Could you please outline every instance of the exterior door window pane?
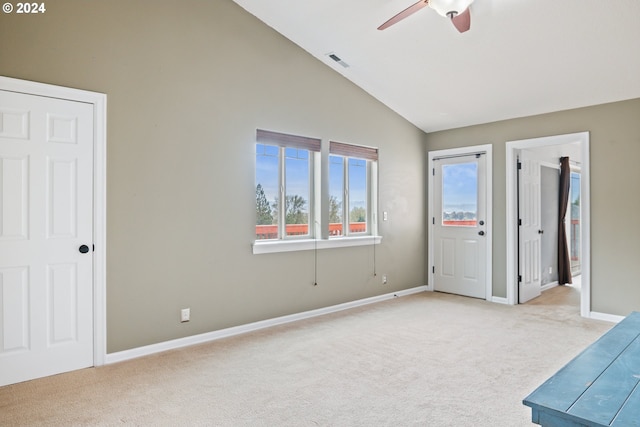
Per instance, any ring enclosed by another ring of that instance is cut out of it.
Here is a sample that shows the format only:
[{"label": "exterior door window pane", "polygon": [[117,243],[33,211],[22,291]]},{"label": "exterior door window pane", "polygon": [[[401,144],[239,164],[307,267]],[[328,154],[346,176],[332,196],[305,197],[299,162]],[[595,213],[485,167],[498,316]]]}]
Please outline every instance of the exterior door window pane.
[{"label": "exterior door window pane", "polygon": [[461,163],[457,164],[443,165],[442,170],[442,226],[477,226],[478,174],[478,170],[477,163]]},{"label": "exterior door window pane", "polygon": [[339,236],[343,235],[344,213],[344,157],[331,155],[329,157],[329,236]]},{"label": "exterior door window pane", "polygon": [[298,236],[309,235],[309,211],[310,189],[310,175],[309,150],[294,148],[285,148],[285,214],[286,236]]},{"label": "exterior door window pane", "polygon": [[260,144],[256,144],[256,239],[260,240],[269,239],[278,239],[278,234],[277,200],[279,185],[279,147],[275,146]]},{"label": "exterior door window pane", "polygon": [[348,187],[349,209],[349,233],[363,233],[367,232],[367,164],[366,160],[352,158],[348,158]]}]

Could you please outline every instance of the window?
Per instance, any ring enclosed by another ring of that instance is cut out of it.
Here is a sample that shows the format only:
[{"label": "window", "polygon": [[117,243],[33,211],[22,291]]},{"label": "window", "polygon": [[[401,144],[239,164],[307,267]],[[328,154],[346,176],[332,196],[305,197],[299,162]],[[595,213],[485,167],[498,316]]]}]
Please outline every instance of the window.
[{"label": "window", "polygon": [[474,162],[472,163],[463,163],[444,165],[442,167],[442,226],[476,226],[477,220],[478,180],[478,164]]},{"label": "window", "polygon": [[[303,137],[262,130],[258,130],[256,141],[255,183],[256,187],[256,216],[254,253],[272,252],[365,244],[357,239],[362,237],[373,236],[366,244],[379,243],[381,239],[376,235],[375,218],[377,198],[377,149],[327,141],[324,146],[320,139]],[[329,238],[340,237],[336,243],[330,243]],[[312,247],[304,242],[313,242]]]},{"label": "window", "polygon": [[277,212],[279,193],[279,168],[280,150],[278,146],[257,143],[256,148],[256,239],[274,239],[278,238],[278,217]]},{"label": "window", "polygon": [[367,163],[365,160],[349,158],[347,163],[348,173],[348,182],[346,194],[349,201],[349,213],[348,217],[349,221],[349,225],[348,229],[349,233],[367,233],[368,214],[367,185]]},{"label": "window", "polygon": [[570,225],[569,231],[570,245],[570,261],[572,273],[574,275],[579,274],[581,270],[581,259],[580,250],[581,246],[580,237],[581,236],[580,223],[581,209],[580,204],[581,176],[579,172],[572,171],[570,175],[570,204],[568,208],[569,209]]},{"label": "window", "polygon": [[312,237],[314,212],[312,176],[313,176],[313,159],[320,150],[320,140],[258,130],[256,149],[256,240]]},{"label": "window", "polygon": [[335,236],[366,235],[371,233],[372,214],[375,210],[371,208],[372,200],[371,196],[372,182],[372,165],[377,159],[377,149],[357,146],[335,142],[331,142],[329,160],[329,199],[330,203],[329,228],[329,236]]}]

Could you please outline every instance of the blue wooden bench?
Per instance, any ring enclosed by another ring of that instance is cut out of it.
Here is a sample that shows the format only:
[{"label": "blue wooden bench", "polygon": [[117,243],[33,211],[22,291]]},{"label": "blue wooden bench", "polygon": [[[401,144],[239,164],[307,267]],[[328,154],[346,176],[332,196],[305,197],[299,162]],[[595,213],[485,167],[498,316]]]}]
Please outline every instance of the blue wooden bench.
[{"label": "blue wooden bench", "polygon": [[640,313],[634,312],[601,337],[524,399],[523,404],[532,408],[532,421],[544,427],[557,427],[602,426],[625,427],[640,426]]}]

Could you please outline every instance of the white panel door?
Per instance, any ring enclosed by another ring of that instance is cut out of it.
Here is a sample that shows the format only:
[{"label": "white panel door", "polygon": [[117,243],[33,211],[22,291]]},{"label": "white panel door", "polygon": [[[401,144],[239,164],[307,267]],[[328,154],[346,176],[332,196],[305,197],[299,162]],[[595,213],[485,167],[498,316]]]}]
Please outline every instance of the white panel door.
[{"label": "white panel door", "polygon": [[519,183],[519,291],[519,303],[523,303],[541,295],[541,235],[542,231],[541,218],[541,187],[540,162],[534,158],[533,154],[523,149],[520,154]]},{"label": "white panel door", "polygon": [[433,180],[433,210],[436,215],[432,218],[434,261],[433,271],[434,283],[433,290],[486,299],[486,272],[488,267],[486,245],[487,234],[486,201],[486,154],[434,159]]},{"label": "white panel door", "polygon": [[86,367],[93,366],[93,263],[92,258],[93,212],[93,105],[83,103],[4,91],[0,91],[0,386]]}]

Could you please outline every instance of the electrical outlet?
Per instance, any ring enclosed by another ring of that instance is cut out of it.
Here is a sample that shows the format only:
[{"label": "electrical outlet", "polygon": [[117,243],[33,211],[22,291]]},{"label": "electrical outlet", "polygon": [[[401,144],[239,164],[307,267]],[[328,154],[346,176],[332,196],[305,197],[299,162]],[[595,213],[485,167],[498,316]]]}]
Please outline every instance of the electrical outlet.
[{"label": "electrical outlet", "polygon": [[549,268],[549,274],[552,274],[553,272],[553,268],[551,265]]},{"label": "electrical outlet", "polygon": [[186,308],[181,310],[181,322],[189,322],[190,320],[190,308]]},{"label": "electrical outlet", "polygon": [[382,279],[382,283],[385,284],[387,284],[387,275],[383,275]]}]

